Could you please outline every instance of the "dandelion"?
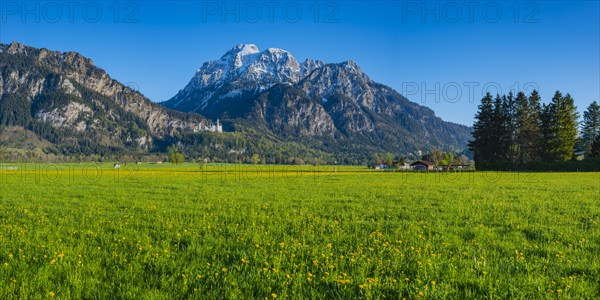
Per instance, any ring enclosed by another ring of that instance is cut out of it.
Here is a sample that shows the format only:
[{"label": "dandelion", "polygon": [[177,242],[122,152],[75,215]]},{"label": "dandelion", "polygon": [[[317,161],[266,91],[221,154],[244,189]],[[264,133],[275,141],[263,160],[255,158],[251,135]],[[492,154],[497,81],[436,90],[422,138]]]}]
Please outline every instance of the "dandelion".
[{"label": "dandelion", "polygon": [[53,258],[50,262],[51,265],[54,265],[56,262],[55,258],[54,260]]},{"label": "dandelion", "polygon": [[328,249],[331,249],[332,248],[332,244],[330,243],[328,243],[327,246]]},{"label": "dandelion", "polygon": [[277,294],[273,293],[271,294],[272,298],[277,298]]},{"label": "dandelion", "polygon": [[436,285],[436,281],[431,281],[431,285],[434,286]]},{"label": "dandelion", "polygon": [[563,290],[561,289],[557,289],[556,293],[557,292],[558,293],[562,293]]},{"label": "dandelion", "polygon": [[13,258],[13,254],[11,253],[9,253],[8,257],[11,258]]},{"label": "dandelion", "polygon": [[223,269],[222,267],[222,272],[225,273],[229,270],[228,269],[224,267]]},{"label": "dandelion", "polygon": [[52,291],[50,292],[49,293],[50,298],[51,297],[55,297],[55,293]]},{"label": "dandelion", "polygon": [[5,267],[8,267],[9,265],[6,261],[4,264]]},{"label": "dandelion", "polygon": [[360,284],[359,287],[361,289],[366,289],[367,285],[365,282],[364,284]]}]

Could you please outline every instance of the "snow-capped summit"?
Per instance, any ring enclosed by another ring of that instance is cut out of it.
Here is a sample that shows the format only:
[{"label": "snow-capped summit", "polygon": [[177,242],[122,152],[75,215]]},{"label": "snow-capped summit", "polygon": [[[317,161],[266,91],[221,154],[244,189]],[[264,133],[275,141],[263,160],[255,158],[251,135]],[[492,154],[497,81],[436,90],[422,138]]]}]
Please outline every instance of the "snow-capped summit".
[{"label": "snow-capped summit", "polygon": [[236,46],[227,52],[218,60],[206,62],[197,70],[196,74],[184,91],[188,91],[192,89],[204,88],[214,86],[221,86],[227,82],[237,80],[251,80],[259,84],[262,88],[267,88],[277,83],[297,82],[299,79],[300,65],[292,55],[288,51],[276,48],[270,48],[260,53],[258,46],[251,44],[241,44]]},{"label": "snow-capped summit", "polygon": [[[216,102],[226,99],[252,98],[277,84],[296,85],[315,71],[330,66],[319,60],[306,59],[303,63],[299,63],[289,51],[278,48],[272,48],[262,51],[254,44],[239,44],[228,51],[219,59],[204,63],[198,70],[188,85],[175,96],[163,104],[175,109],[190,111],[203,112]],[[362,79],[368,80],[358,65],[351,60],[338,65],[346,72]],[[339,78],[328,68],[329,72],[326,81],[321,85],[335,86]],[[329,89],[326,87],[322,87],[317,90]],[[346,90],[352,90],[349,86]]]},{"label": "snow-capped summit", "polygon": [[244,66],[244,62],[251,61],[253,54],[259,53],[259,50],[257,46],[253,44],[241,44],[236,46],[223,55],[220,60],[228,64],[233,64],[234,67],[237,68]]},{"label": "snow-capped summit", "polygon": [[254,44],[239,44],[234,47],[230,50],[223,56],[226,56],[232,54],[246,55],[249,54],[257,53],[259,52],[259,48]]}]

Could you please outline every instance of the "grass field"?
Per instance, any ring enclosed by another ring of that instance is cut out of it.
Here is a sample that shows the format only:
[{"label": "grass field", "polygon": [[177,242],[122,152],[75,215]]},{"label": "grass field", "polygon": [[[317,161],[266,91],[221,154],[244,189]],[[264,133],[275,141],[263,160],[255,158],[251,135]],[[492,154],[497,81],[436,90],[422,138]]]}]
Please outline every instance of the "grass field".
[{"label": "grass field", "polygon": [[201,171],[198,165],[128,165],[116,171],[108,164],[58,165],[4,164],[0,173],[0,299],[31,298],[142,298],[165,299],[199,298],[206,299],[341,298],[442,299],[446,298],[527,299],[600,299],[600,173],[383,173],[359,167],[309,167],[206,165]]}]

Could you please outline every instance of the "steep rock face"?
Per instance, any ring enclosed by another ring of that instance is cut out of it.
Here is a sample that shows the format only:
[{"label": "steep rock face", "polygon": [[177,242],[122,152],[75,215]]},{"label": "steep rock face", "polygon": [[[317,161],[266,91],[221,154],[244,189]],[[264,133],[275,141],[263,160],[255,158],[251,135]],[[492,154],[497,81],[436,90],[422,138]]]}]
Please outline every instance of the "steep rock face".
[{"label": "steep rock face", "polygon": [[267,123],[272,132],[289,135],[314,136],[333,135],[336,130],[332,119],[325,109],[320,105],[309,98],[300,90],[279,84],[273,87],[261,95],[257,102],[255,113]]},{"label": "steep rock face", "polygon": [[342,95],[353,100],[360,105],[375,110],[374,96],[374,92],[369,85],[372,81],[368,77],[353,61],[348,61],[340,64],[328,64],[321,67],[312,72],[297,85],[310,96],[317,99],[321,98],[327,101],[327,97],[335,95]]},{"label": "steep rock face", "polygon": [[292,132],[298,137],[312,137],[319,136],[332,137],[340,143],[368,143],[372,146],[393,145],[385,148],[407,151],[437,147],[449,150],[460,150],[465,148],[470,135],[469,127],[445,122],[436,116],[430,109],[411,102],[391,88],[372,81],[353,60],[335,64],[328,64],[321,61],[308,59],[300,64],[288,51],[271,48],[262,52],[253,44],[242,44],[231,49],[220,60],[204,63],[187,86],[172,98],[161,104],[177,110],[197,112],[212,119],[251,120],[268,125],[269,129],[276,134],[288,136]]},{"label": "steep rock face", "polygon": [[102,70],[96,67],[91,60],[75,52],[59,52],[25,46],[17,42],[10,45],[0,45],[0,101],[3,107],[0,111],[0,125],[26,125],[35,120],[39,124],[47,124],[57,129],[72,131],[91,143],[98,141],[100,144],[121,146],[123,141],[134,147],[141,146],[147,148],[149,143],[156,137],[161,138],[191,131],[199,126],[208,124],[201,116],[171,111],[151,102],[140,93],[114,80]]}]

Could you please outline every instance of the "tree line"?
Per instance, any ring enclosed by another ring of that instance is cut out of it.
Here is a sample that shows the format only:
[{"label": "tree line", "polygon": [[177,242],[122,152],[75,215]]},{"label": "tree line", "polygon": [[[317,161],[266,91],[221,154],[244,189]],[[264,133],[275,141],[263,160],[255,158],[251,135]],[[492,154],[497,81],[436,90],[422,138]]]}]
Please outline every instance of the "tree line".
[{"label": "tree line", "polygon": [[469,148],[473,153],[478,169],[486,168],[493,169],[502,166],[508,166],[512,168],[521,168],[542,163],[559,163],[576,159],[583,156],[589,159],[600,157],[600,105],[595,101],[591,103],[585,112],[581,123],[573,98],[568,94],[564,95],[558,90],[548,104],[543,103],[538,92],[534,90],[528,97],[522,90],[515,97],[512,92],[507,95],[493,97],[489,92],[482,99],[476,115],[472,133],[473,139],[469,144]]}]

